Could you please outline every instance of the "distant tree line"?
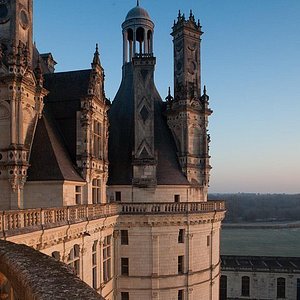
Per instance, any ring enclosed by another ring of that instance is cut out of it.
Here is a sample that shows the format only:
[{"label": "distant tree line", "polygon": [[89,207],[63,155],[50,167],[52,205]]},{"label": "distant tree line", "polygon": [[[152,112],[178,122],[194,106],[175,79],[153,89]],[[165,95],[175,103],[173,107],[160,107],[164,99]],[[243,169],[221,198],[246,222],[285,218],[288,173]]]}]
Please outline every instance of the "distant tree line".
[{"label": "distant tree line", "polygon": [[209,200],[225,200],[227,212],[224,222],[232,223],[249,222],[260,222],[283,221],[300,221],[300,194],[266,194],[244,193],[239,193],[235,194],[209,194]]}]

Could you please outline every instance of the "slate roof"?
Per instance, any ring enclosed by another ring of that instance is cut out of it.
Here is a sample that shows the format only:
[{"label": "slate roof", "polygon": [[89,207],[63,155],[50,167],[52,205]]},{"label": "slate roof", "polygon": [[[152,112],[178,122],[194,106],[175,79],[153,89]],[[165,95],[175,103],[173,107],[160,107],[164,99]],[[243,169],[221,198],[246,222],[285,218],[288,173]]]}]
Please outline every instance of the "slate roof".
[{"label": "slate roof", "polygon": [[259,271],[263,272],[263,271],[267,272],[271,271],[282,272],[295,272],[300,273],[300,257],[282,257],[260,256],[235,256],[221,255],[221,265],[222,271]]},{"label": "slate roof", "polygon": [[[109,131],[109,174],[108,185],[131,185],[133,173],[132,168],[132,153],[134,142],[134,115],[133,82],[133,77],[131,63],[125,66],[126,75],[122,80],[121,85],[109,111],[109,120],[110,124]],[[158,153],[157,180],[157,185],[189,185],[188,181],[182,172],[177,158],[176,147],[172,134],[168,127],[166,119],[163,113],[163,102],[154,85],[147,87],[152,90],[155,106],[155,120],[154,124],[155,138],[155,149]]]},{"label": "slate roof", "polygon": [[87,95],[91,70],[83,70],[79,71],[66,72],[47,74],[44,76],[45,80],[44,87],[51,93],[44,99],[45,106],[55,121],[62,135],[66,147],[74,164],[76,163],[76,115],[80,108],[80,102],[81,98]]},{"label": "slate roof", "polygon": [[84,181],[77,172],[74,167],[56,128],[50,117],[45,112],[42,117],[38,122],[36,130],[30,157],[30,166],[28,170],[28,181],[48,181],[65,180],[82,182]]},{"label": "slate roof", "polygon": [[87,95],[91,70],[76,71],[47,74],[44,75],[44,86],[49,92],[48,96],[44,99],[45,106],[43,116],[38,122],[33,143],[30,159],[30,166],[28,170],[28,181],[62,180],[79,181],[84,181],[74,167],[76,164],[76,115],[80,108],[80,104],[81,98]]}]

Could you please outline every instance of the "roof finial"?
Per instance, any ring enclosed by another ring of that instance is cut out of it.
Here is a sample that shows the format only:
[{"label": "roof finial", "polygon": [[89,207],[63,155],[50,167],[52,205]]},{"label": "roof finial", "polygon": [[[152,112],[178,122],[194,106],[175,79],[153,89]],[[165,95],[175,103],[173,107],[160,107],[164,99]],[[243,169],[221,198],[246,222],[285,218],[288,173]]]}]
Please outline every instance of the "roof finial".
[{"label": "roof finial", "polygon": [[171,95],[171,90],[169,86],[168,90],[168,94],[166,98],[164,98],[168,101],[166,102],[170,102],[174,99],[173,98]]},{"label": "roof finial", "polygon": [[204,87],[203,94],[206,95],[206,85],[204,85]]},{"label": "roof finial", "polygon": [[96,64],[101,65],[100,60],[99,54],[98,43],[96,43],[96,49],[94,55],[93,62],[94,66]]},{"label": "roof finial", "polygon": [[137,0],[137,6],[139,6],[139,0]]},{"label": "roof finial", "polygon": [[178,16],[178,21],[181,17],[181,11],[179,9]]}]

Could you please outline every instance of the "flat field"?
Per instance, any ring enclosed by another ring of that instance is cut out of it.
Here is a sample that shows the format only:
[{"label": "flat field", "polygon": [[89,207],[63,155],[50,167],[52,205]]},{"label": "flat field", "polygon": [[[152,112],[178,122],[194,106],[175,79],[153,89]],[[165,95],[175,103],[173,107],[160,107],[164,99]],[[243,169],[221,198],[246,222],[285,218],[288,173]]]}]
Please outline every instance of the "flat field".
[{"label": "flat field", "polygon": [[300,257],[300,228],[291,228],[269,229],[257,229],[251,228],[247,229],[231,228],[223,228],[221,234],[221,255],[240,255],[263,256],[273,256],[296,257]]}]

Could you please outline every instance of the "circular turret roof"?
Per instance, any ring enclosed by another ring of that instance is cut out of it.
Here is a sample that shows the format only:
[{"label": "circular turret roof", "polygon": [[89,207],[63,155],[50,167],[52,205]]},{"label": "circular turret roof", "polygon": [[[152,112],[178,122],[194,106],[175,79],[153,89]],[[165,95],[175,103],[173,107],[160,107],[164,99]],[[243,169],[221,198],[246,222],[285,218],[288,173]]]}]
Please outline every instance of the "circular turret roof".
[{"label": "circular turret roof", "polygon": [[147,11],[141,7],[139,6],[135,6],[137,7],[132,8],[128,13],[126,17],[125,21],[132,19],[140,18],[144,19],[151,20],[151,19]]}]

